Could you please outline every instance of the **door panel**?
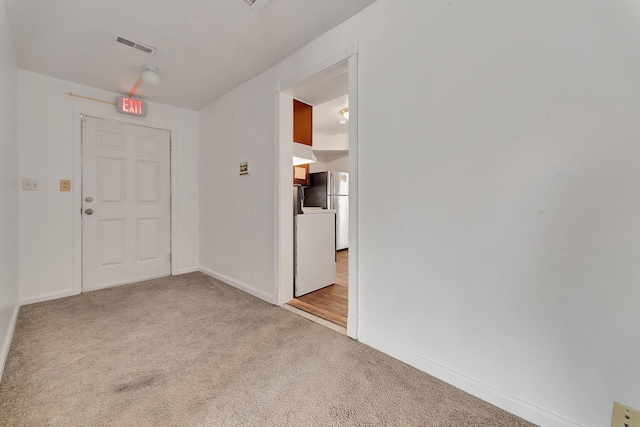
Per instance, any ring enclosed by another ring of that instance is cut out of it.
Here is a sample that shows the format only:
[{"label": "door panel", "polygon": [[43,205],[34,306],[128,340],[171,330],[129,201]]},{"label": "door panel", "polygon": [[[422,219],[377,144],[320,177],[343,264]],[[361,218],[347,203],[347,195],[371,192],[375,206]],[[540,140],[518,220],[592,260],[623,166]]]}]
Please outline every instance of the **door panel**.
[{"label": "door panel", "polygon": [[125,185],[126,187],[125,177],[126,161],[121,158],[98,157],[96,160],[98,172],[95,194],[97,199],[104,203],[116,203],[121,204],[125,202]]},{"label": "door panel", "polygon": [[161,194],[159,175],[159,165],[157,162],[141,161],[136,162],[137,191],[137,195],[136,199],[138,203],[160,203],[160,192]]},{"label": "door panel", "polygon": [[[83,165],[82,199],[83,211],[83,290],[96,289],[170,274],[170,133],[166,131],[100,119],[84,117],[82,133]],[[89,215],[87,209],[91,209],[93,213]]]},{"label": "door panel", "polygon": [[97,129],[96,132],[96,142],[97,148],[106,149],[112,149],[121,151],[125,151],[126,147],[126,136],[121,133],[117,132],[113,132],[105,129]]},{"label": "door panel", "polygon": [[97,230],[98,245],[97,245],[99,265],[101,267],[125,264],[125,225],[124,220],[99,220]]},{"label": "door panel", "polygon": [[136,136],[136,151],[140,153],[157,154],[160,152],[161,148],[158,140],[154,138],[150,138],[141,136]]},{"label": "door panel", "polygon": [[161,233],[161,222],[160,218],[146,218],[142,219],[138,219],[137,228],[138,235],[137,238],[139,243],[138,248],[138,261],[153,260],[158,259],[160,255],[158,251],[159,244],[161,240],[160,231]]}]

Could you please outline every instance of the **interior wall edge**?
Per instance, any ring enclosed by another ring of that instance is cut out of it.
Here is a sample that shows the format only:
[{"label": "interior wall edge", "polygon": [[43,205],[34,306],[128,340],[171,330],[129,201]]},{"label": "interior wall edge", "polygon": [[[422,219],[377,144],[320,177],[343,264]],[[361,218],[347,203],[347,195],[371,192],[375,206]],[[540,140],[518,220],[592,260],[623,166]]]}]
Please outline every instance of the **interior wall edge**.
[{"label": "interior wall edge", "polygon": [[200,267],[196,266],[197,267],[190,267],[178,269],[175,273],[174,276],[186,274],[200,271]]},{"label": "interior wall edge", "polygon": [[274,297],[271,293],[260,290],[254,287],[225,275],[205,267],[200,267],[200,271],[205,274],[230,286],[236,288],[249,294],[265,301],[272,304],[277,304],[274,301]]},{"label": "interior wall edge", "polygon": [[68,290],[40,295],[37,295],[19,299],[19,305],[22,306],[59,299],[77,295],[81,293],[73,289]]},{"label": "interior wall edge", "polygon": [[7,358],[15,329],[19,312],[20,304],[16,303],[13,310],[11,320],[7,331],[5,337],[0,353],[0,381],[2,378],[4,369]]},{"label": "interior wall edge", "polygon": [[384,353],[472,395],[535,424],[547,427],[581,427],[581,425],[495,388],[413,352],[360,329],[358,337],[360,342]]}]

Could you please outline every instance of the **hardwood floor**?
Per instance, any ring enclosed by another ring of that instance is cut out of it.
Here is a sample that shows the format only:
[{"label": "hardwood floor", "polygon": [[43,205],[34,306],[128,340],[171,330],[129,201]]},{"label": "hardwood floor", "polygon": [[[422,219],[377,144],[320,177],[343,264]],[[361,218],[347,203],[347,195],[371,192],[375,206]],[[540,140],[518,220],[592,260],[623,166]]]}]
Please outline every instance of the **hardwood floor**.
[{"label": "hardwood floor", "polygon": [[346,327],[347,323],[348,307],[348,249],[337,252],[336,277],[336,282],[332,285],[292,300],[288,304],[299,309],[307,312],[339,325]]}]

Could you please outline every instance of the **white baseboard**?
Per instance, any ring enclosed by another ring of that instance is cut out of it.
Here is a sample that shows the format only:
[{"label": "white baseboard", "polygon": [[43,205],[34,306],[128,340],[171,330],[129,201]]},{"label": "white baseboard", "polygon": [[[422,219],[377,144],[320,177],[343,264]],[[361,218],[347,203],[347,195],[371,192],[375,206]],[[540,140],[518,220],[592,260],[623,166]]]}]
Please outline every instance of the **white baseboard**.
[{"label": "white baseboard", "polygon": [[191,273],[200,271],[200,268],[196,267],[192,267],[190,268],[185,268],[177,270],[174,275],[179,275]]},{"label": "white baseboard", "polygon": [[123,281],[106,284],[101,285],[94,287],[88,288],[84,288],[81,292],[89,292],[99,290],[112,288],[120,286],[128,285],[150,280],[158,279],[167,277],[171,277],[171,273],[164,273],[162,274],[153,275],[137,278],[132,281]]},{"label": "white baseboard", "polygon": [[273,299],[273,295],[269,292],[262,291],[255,288],[225,275],[216,272],[207,268],[201,267],[200,271],[205,274],[243,291],[272,304],[274,304]]},{"label": "white baseboard", "polygon": [[14,308],[9,326],[6,337],[2,345],[0,352],[0,381],[2,378],[5,365],[8,355],[14,332],[16,325],[18,315],[20,306],[17,302],[14,306]]},{"label": "white baseboard", "polygon": [[22,306],[40,302],[58,299],[76,295],[81,293],[75,290],[68,290],[66,291],[46,294],[33,297],[23,298],[19,299],[20,306]]},{"label": "white baseboard", "polygon": [[580,425],[515,397],[440,364],[425,358],[411,351],[384,340],[361,330],[357,333],[359,341],[433,376],[487,402],[540,426],[551,427],[580,427]]}]

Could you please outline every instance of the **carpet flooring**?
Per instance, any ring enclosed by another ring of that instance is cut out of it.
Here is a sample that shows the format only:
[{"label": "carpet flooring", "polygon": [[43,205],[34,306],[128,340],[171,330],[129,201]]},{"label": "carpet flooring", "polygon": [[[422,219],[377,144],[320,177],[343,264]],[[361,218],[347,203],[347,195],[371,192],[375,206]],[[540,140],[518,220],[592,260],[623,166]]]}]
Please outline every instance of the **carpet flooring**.
[{"label": "carpet flooring", "polygon": [[273,306],[200,273],[193,273],[86,293],[81,295],[22,307],[0,387],[0,425],[7,426],[509,426],[527,426],[531,424],[371,348],[278,307]]}]

